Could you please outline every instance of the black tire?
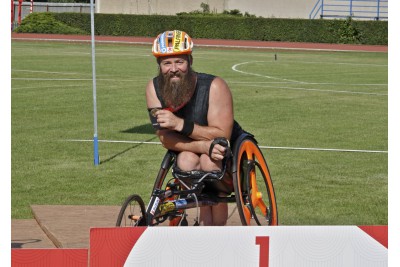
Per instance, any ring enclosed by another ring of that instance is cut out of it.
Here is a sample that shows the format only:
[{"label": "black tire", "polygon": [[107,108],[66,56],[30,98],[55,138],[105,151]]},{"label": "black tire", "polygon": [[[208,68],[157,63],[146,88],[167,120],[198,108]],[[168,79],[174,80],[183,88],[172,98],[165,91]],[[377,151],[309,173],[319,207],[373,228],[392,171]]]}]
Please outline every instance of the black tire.
[{"label": "black tire", "polygon": [[277,206],[273,184],[266,161],[254,138],[248,135],[242,136],[237,141],[234,148],[233,173],[233,179],[236,202],[242,225],[278,225],[278,215]]},{"label": "black tire", "polygon": [[139,195],[133,194],[128,197],[123,204],[119,213],[116,224],[117,227],[125,227],[142,226],[146,226],[146,211],[144,202]]}]

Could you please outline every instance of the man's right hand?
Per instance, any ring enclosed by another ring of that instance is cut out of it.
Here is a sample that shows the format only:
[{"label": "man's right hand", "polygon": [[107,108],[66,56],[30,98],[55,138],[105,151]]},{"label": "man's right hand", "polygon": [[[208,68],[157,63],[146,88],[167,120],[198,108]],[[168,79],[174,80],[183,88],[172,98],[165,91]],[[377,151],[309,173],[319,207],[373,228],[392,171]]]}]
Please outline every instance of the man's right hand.
[{"label": "man's right hand", "polygon": [[184,120],[174,115],[171,111],[167,110],[158,110],[155,114],[157,117],[157,121],[160,125],[162,127],[167,129],[174,130],[180,132],[183,128],[183,126]]}]

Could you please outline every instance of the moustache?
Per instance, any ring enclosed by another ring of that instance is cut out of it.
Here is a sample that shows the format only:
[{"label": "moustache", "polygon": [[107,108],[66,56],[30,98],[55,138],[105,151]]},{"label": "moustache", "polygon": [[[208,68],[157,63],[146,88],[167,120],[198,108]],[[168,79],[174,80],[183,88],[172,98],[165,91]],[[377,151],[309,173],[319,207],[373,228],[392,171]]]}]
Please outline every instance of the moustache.
[{"label": "moustache", "polygon": [[171,73],[167,75],[168,80],[169,79],[175,77],[181,78],[182,76],[182,74],[178,73]]}]

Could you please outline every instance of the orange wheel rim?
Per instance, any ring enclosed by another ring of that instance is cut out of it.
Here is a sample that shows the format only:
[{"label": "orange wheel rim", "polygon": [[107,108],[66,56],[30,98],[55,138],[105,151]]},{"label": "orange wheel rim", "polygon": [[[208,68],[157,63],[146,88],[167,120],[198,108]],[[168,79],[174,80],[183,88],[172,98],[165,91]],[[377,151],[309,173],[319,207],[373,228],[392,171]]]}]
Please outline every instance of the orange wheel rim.
[{"label": "orange wheel rim", "polygon": [[[272,207],[273,207],[270,212],[272,212],[272,220],[269,224],[277,225],[277,221],[276,206],[275,197],[270,175],[265,162],[264,163],[264,158],[261,152],[255,144],[249,140],[245,140],[239,149],[238,154],[240,158],[237,163],[237,168],[238,172],[239,172],[242,159],[244,154],[248,160],[253,161],[257,161],[259,165],[266,177],[262,177],[264,181],[267,185],[270,196],[269,200]],[[268,217],[268,210],[266,205],[262,198],[262,193],[258,187],[255,170],[254,169],[250,171],[249,182],[250,191],[249,200],[254,209],[259,209],[263,215],[263,216]],[[247,224],[250,224],[251,214],[249,207],[242,205],[244,216]],[[241,182],[238,182],[238,188],[239,192],[243,192]],[[241,203],[245,203],[241,194],[240,197]]]}]

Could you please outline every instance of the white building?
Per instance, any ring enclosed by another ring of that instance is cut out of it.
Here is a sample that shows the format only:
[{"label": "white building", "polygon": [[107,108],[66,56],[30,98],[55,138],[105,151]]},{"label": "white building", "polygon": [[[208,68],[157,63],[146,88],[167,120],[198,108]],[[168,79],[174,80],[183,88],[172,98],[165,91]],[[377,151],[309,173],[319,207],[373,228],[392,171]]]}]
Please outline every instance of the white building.
[{"label": "white building", "polygon": [[202,11],[201,4],[204,3],[208,5],[211,12],[220,13],[226,10],[239,10],[242,14],[246,13],[267,18],[301,18],[305,19],[312,18],[345,18],[351,16],[356,19],[363,19],[367,20],[374,19],[387,20],[388,16],[388,0],[343,0],[339,1],[335,0],[251,0],[244,1],[240,0],[143,0],[96,0],[96,13],[136,14],[151,15],[155,14],[164,15],[174,15],[181,12],[189,12],[197,10]]},{"label": "white building", "polygon": [[232,10],[237,9],[243,14],[246,12],[250,14],[267,18],[309,18],[309,15],[317,1],[318,0],[248,0],[246,1],[240,0],[157,0],[96,0],[96,13],[129,14],[137,14],[150,15],[154,14],[165,15],[174,15],[180,12],[188,12],[198,10],[202,10],[201,5],[203,3],[208,4],[211,12],[221,13],[225,10]]}]

